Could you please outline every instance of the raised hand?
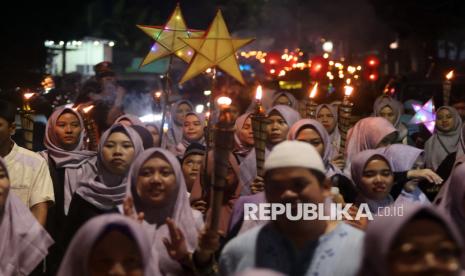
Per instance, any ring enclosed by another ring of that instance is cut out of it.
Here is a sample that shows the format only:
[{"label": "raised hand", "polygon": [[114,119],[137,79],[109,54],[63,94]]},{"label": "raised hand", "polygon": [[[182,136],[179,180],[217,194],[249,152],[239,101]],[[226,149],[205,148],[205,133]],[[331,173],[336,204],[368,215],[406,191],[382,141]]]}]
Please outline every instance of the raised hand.
[{"label": "raised hand", "polygon": [[125,198],[123,202],[123,209],[124,215],[139,222],[140,223],[142,223],[144,219],[144,212],[136,213],[134,207],[133,198],[130,196],[129,196]]},{"label": "raised hand", "polygon": [[169,230],[170,238],[163,237],[163,242],[166,248],[169,255],[172,259],[184,264],[188,263],[190,253],[187,248],[186,241],[183,232],[177,227],[175,223],[170,217],[165,220]]}]

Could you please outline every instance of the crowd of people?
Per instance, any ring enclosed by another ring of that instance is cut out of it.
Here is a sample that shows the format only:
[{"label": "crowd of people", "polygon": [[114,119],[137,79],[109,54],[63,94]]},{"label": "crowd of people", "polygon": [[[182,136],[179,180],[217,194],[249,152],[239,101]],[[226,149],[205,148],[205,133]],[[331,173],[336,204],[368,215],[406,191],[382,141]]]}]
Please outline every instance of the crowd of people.
[{"label": "crowd of people", "polygon": [[[214,147],[209,142],[205,114],[196,113],[190,100],[182,99],[171,104],[167,114],[168,130],[157,123],[144,123],[136,116],[122,112],[121,104],[124,95],[107,64],[101,64],[95,82],[87,85],[73,107],[58,106],[48,118],[43,143],[46,149],[37,153],[21,147],[14,141],[16,109],[12,103],[0,100],[0,275],[323,275],[460,275],[465,268],[464,242],[465,228],[465,128],[460,114],[453,106],[443,106],[437,109],[435,130],[422,149],[415,146],[408,128],[402,121],[403,104],[391,96],[381,94],[374,103],[372,115],[358,120],[343,139],[338,126],[338,103],[319,104],[314,118],[302,118],[298,109],[298,100],[290,93],[275,90],[270,105],[265,107],[267,121],[264,175],[257,174],[257,160],[252,125],[253,105],[247,110],[235,108],[234,148],[227,159],[228,166],[217,232],[209,226],[214,215],[212,197],[215,192],[211,181],[215,165]],[[365,204],[374,216],[373,220],[362,218],[355,220],[294,220],[281,216],[272,221],[244,220],[244,203],[278,203],[351,204],[349,212],[354,213]],[[100,133],[97,150],[90,150],[87,127],[76,107],[90,101],[97,105],[94,116]],[[383,216],[378,210],[396,207],[404,212]]]}]

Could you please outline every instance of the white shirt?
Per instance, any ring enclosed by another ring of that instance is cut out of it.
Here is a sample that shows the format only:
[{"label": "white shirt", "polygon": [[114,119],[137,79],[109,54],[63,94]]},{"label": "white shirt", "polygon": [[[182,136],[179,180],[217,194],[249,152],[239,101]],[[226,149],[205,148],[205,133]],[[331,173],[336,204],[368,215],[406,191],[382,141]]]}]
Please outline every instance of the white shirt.
[{"label": "white shirt", "polygon": [[8,170],[11,191],[19,197],[24,204],[30,208],[36,204],[49,201],[54,202],[54,194],[52,181],[47,163],[39,154],[18,146],[14,143],[12,150],[4,159]]}]

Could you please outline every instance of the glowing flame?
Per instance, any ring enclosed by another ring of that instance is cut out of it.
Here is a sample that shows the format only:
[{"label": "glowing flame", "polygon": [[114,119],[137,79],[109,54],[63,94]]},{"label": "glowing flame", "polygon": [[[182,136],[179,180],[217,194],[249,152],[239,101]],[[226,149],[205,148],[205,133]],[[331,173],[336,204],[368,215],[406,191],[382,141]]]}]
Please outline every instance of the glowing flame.
[{"label": "glowing flame", "polygon": [[351,84],[351,79],[346,79],[346,84],[349,85]]},{"label": "glowing flame", "polygon": [[446,75],[446,79],[448,80],[451,80],[454,76],[454,70],[452,70]]},{"label": "glowing flame", "polygon": [[256,90],[255,98],[258,102],[259,101],[262,99],[262,86],[260,85],[259,84]]},{"label": "glowing flame", "polygon": [[24,93],[24,99],[27,100],[28,100],[36,94],[34,93]]},{"label": "glowing flame", "polygon": [[217,100],[218,105],[223,106],[227,106],[231,105],[232,101],[229,97],[221,96],[223,97],[219,97]]},{"label": "glowing flame", "polygon": [[83,108],[84,113],[87,113],[94,108],[94,105],[93,105]]},{"label": "glowing flame", "polygon": [[312,89],[309,96],[312,100],[316,95],[318,86],[318,82],[317,84],[316,82]]},{"label": "glowing flame", "polygon": [[156,98],[160,98],[162,94],[162,92],[160,91],[156,91],[158,92],[154,92],[156,93],[154,94]]},{"label": "glowing flame", "polygon": [[352,93],[354,89],[352,86],[348,85],[346,85],[345,87],[344,85],[345,96],[351,96]]}]

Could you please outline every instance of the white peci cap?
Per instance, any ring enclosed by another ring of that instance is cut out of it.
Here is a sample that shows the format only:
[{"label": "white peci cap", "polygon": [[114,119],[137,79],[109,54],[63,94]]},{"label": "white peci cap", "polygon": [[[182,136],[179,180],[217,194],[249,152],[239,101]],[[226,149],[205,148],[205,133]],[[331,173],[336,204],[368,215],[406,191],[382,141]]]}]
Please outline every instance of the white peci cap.
[{"label": "white peci cap", "polygon": [[271,170],[279,168],[294,167],[300,167],[304,168],[313,169],[322,173],[325,174],[326,172],[321,156],[313,146],[307,143],[299,141],[284,141],[275,146],[265,161],[264,166],[265,172]]}]

